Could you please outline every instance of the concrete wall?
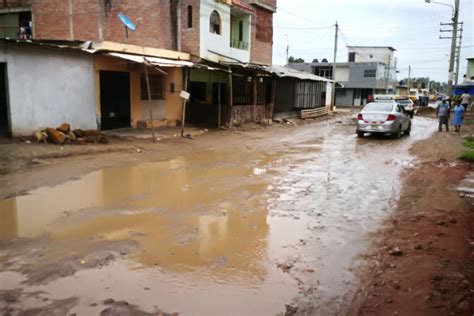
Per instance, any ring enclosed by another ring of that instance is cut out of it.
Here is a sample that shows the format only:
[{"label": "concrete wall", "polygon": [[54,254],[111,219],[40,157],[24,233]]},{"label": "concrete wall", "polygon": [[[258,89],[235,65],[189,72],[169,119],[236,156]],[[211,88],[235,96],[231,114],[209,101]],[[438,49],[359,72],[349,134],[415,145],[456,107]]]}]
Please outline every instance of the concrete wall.
[{"label": "concrete wall", "polygon": [[[336,106],[352,106],[353,104],[353,90],[351,89],[336,88]],[[342,96],[338,93],[341,91],[345,91],[345,95],[343,96]]]},{"label": "concrete wall", "polygon": [[386,47],[354,47],[348,46],[348,53],[355,52],[356,54],[355,58],[355,62],[379,62],[383,63],[387,65],[394,65],[394,51]]},{"label": "concrete wall", "polygon": [[474,58],[469,58],[468,61],[467,66],[466,75],[464,79],[464,82],[474,82]]},{"label": "concrete wall", "polygon": [[7,62],[8,95],[12,136],[29,135],[39,128],[50,127],[56,127],[65,122],[70,123],[72,128],[91,129],[96,129],[97,125],[95,109],[96,105],[94,86],[93,55],[62,49],[55,49],[19,46],[0,42],[0,62]]}]

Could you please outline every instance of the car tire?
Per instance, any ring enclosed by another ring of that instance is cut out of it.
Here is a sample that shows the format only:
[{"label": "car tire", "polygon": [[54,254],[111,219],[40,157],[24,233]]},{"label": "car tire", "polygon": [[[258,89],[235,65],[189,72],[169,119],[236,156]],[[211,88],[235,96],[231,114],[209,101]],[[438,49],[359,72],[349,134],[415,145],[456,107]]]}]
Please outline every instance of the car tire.
[{"label": "car tire", "polygon": [[401,125],[400,125],[396,133],[393,134],[393,138],[398,139],[402,138],[401,137],[402,132],[402,128]]},{"label": "car tire", "polygon": [[359,138],[363,138],[364,136],[364,132],[357,132],[357,137]]},{"label": "car tire", "polygon": [[410,112],[409,116],[412,120],[414,116],[414,112]]},{"label": "car tire", "polygon": [[411,123],[410,123],[408,128],[405,133],[405,135],[410,136],[411,132]]}]

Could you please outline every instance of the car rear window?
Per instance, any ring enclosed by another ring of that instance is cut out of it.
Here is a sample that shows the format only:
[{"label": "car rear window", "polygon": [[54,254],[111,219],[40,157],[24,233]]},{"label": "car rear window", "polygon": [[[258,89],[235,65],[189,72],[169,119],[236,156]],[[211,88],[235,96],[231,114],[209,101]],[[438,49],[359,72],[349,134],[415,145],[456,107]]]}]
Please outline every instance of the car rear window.
[{"label": "car rear window", "polygon": [[390,112],[392,111],[393,105],[392,103],[370,103],[365,106],[364,111],[375,111]]},{"label": "car rear window", "polygon": [[411,104],[410,100],[408,99],[400,99],[396,100],[399,104]]}]

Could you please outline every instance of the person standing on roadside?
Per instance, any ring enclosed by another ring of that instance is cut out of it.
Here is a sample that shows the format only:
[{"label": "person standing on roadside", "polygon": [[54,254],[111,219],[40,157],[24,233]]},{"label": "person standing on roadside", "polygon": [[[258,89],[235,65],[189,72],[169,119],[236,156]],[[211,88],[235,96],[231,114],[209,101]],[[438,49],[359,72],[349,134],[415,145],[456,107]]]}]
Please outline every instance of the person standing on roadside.
[{"label": "person standing on roadside", "polygon": [[436,112],[439,119],[439,130],[441,133],[442,129],[442,128],[443,123],[446,127],[446,131],[449,131],[449,115],[450,107],[448,103],[446,98],[443,98],[442,102],[438,104],[437,110]]},{"label": "person standing on roadside", "polygon": [[455,132],[460,132],[461,127],[463,123],[464,117],[465,108],[464,105],[462,105],[458,103],[459,104],[456,104],[453,110],[453,116],[452,123],[455,129]]},{"label": "person standing on roadside", "polygon": [[472,100],[471,101],[471,97],[467,90],[465,90],[461,97],[461,105],[463,106],[465,111],[466,111],[471,104]]}]

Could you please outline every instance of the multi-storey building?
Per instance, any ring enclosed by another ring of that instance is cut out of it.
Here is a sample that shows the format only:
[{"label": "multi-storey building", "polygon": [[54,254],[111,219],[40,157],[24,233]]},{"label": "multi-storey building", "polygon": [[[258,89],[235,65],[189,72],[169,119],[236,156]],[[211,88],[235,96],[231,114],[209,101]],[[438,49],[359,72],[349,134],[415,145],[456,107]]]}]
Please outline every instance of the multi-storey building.
[{"label": "multi-storey building", "polygon": [[[178,59],[184,56],[202,67],[168,68],[164,71],[150,69],[153,102],[148,102],[144,88],[143,68],[126,59],[120,62],[112,60],[116,57],[100,55],[93,58],[94,82],[96,89],[96,113],[99,129],[134,126],[170,124],[179,121],[182,104],[178,96],[180,89],[192,92],[186,115],[188,120],[195,123],[205,123],[212,126],[248,120],[258,120],[264,117],[271,101],[272,87],[268,74],[259,67],[272,64],[273,14],[276,9],[276,0],[98,0],[0,0],[0,37],[68,45],[85,45],[93,50],[99,48],[104,52],[109,51],[145,56],[153,48],[153,56]],[[136,31],[126,31],[118,16],[121,12],[137,25]],[[130,86],[129,93],[119,98],[117,90],[106,88],[113,85]],[[0,57],[0,70],[11,71],[6,58]],[[147,116],[148,106],[152,106],[154,115],[151,121]],[[111,103],[121,99],[120,109]],[[4,80],[8,82],[8,73]]]},{"label": "multi-storey building", "polygon": [[349,105],[364,105],[368,102],[369,95],[389,93],[393,93],[397,83],[396,76],[396,60],[394,56],[395,49],[391,47],[348,46],[348,62],[336,64],[336,72],[333,76],[333,63],[291,63],[289,67],[311,73],[316,75],[335,80],[339,83],[336,89],[336,105],[348,106]]}]

